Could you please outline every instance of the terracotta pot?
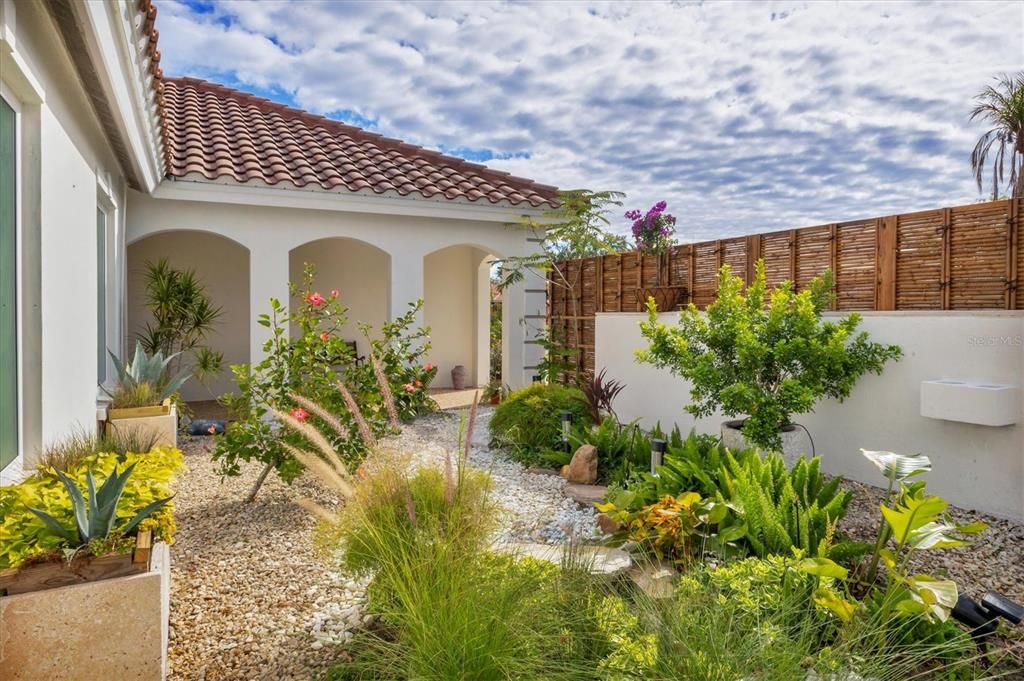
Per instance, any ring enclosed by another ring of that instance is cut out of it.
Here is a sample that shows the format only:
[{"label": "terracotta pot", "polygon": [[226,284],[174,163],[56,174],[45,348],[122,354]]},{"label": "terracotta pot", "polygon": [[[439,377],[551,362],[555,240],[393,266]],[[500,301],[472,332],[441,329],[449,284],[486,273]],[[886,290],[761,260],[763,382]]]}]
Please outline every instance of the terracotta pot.
[{"label": "terracotta pot", "polygon": [[656,287],[650,287],[638,288],[636,292],[638,301],[640,302],[642,308],[646,308],[648,298],[654,298],[656,304],[659,311],[671,311],[675,309],[680,299],[684,287],[676,286],[658,286]]},{"label": "terracotta pot", "polygon": [[455,390],[463,390],[466,386],[466,368],[462,365],[456,365],[451,371],[452,385]]},{"label": "terracotta pot", "polygon": [[494,405],[498,405],[499,404],[501,400],[501,396],[499,394],[495,394],[490,397],[490,404]]}]

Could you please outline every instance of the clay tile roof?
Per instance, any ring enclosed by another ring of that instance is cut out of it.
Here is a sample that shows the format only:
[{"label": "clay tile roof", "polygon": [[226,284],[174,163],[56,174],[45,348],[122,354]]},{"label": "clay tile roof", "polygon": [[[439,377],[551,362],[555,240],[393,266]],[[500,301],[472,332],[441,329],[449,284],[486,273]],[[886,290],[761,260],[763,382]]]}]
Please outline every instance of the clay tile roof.
[{"label": "clay tile roof", "polygon": [[547,208],[557,206],[558,189],[387,137],[197,78],[164,78],[161,96],[168,176],[258,182],[357,192],[455,200]]}]

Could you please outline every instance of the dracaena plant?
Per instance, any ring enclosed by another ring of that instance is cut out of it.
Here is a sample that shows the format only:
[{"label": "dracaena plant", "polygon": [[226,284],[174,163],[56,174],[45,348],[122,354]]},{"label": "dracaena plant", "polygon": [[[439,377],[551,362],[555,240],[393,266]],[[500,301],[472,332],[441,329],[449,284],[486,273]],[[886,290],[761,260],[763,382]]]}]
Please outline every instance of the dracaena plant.
[{"label": "dracaena plant", "polygon": [[586,399],[592,423],[596,425],[600,424],[606,415],[610,415],[618,424],[619,420],[613,408],[613,402],[626,386],[618,380],[606,378],[606,368],[590,379],[582,381],[580,386]]},{"label": "dracaena plant", "polygon": [[134,463],[119,473],[116,467],[97,490],[92,471],[87,472],[85,494],[71,478],[61,471],[54,472],[69,493],[76,527],[66,527],[50,514],[37,508],[29,507],[29,511],[36,515],[51,531],[66,542],[69,556],[73,556],[78,550],[95,542],[104,542],[113,537],[127,536],[145,519],[171,501],[172,497],[155,500],[139,510],[122,527],[118,516],[119,504],[127,481],[135,467]]},{"label": "dracaena plant", "polygon": [[900,347],[872,342],[865,331],[857,332],[861,317],[854,313],[833,321],[820,318],[832,300],[832,276],[830,270],[812,280],[806,290],[796,293],[788,280],[771,291],[767,288],[764,261],[758,261],[754,281],[746,288],[742,277],[733,276],[728,264],[720,268],[717,298],[703,313],[693,304],[681,313],[677,325],[671,327],[658,321],[656,308],[649,306],[649,319],[640,326],[649,347],[636,353],[639,361],[663,368],[692,383],[691,402],[685,409],[696,417],[708,417],[719,411],[728,416],[746,415],[741,431],[753,445],[774,451],[782,448],[780,429],[793,424],[793,416],[811,411],[820,398],[846,399],[862,374],[880,373],[887,362],[901,357]]}]

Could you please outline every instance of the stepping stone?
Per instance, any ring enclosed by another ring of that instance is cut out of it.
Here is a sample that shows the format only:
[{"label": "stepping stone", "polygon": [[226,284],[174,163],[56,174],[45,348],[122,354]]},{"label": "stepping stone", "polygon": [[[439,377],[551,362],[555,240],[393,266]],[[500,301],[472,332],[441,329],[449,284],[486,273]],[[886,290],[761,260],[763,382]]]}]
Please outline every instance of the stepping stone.
[{"label": "stepping stone", "polygon": [[598,485],[587,485],[575,483],[567,483],[563,489],[564,494],[575,501],[579,504],[586,507],[591,507],[594,503],[598,503],[602,502],[607,491],[607,487]]},{"label": "stepping stone", "polygon": [[[633,563],[629,553],[617,548],[585,545],[578,547],[579,559],[585,563],[591,563],[591,574],[611,576],[619,574],[629,569]],[[518,556],[526,556],[560,565],[564,556],[565,544],[547,544],[524,542],[502,542],[492,545],[492,550],[501,553],[506,553]]]},{"label": "stepping stone", "polygon": [[678,574],[675,570],[668,566],[655,562],[651,563],[638,563],[629,570],[629,577],[636,585],[650,597],[654,599],[668,598],[673,595]]}]

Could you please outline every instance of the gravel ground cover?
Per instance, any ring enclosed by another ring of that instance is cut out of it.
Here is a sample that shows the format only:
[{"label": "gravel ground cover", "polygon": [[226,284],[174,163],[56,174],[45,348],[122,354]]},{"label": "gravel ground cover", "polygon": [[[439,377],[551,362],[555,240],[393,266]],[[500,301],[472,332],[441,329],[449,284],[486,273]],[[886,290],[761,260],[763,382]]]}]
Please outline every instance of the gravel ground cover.
[{"label": "gravel ground cover", "polygon": [[[314,550],[314,520],[293,501],[303,495],[331,508],[339,501],[306,475],[289,487],[270,475],[254,504],[242,502],[260,467],[248,466],[240,477],[221,479],[209,457],[210,439],[198,438],[183,442],[187,471],[181,479],[176,499],[177,541],[172,550],[171,635],[169,649],[171,681],[236,679],[311,680],[345,656],[341,645],[364,620],[365,583],[340,573],[335,562]],[[557,476],[533,474],[487,445],[491,408],[481,408],[472,441],[470,464],[493,475],[496,494],[505,510],[498,541],[560,543],[571,533],[584,540],[597,536],[594,509],[582,508],[562,494],[564,480]],[[986,590],[997,590],[1024,603],[1024,525],[954,508],[954,516],[963,523],[981,518],[991,526],[970,548],[918,553],[912,569],[950,576],[966,592],[978,599]],[[443,412],[423,417],[385,444],[413,455],[411,466],[443,464],[445,453],[456,449],[460,424],[459,413]],[[855,539],[872,540],[877,527],[882,489],[847,481],[857,494],[843,526]]]},{"label": "gravel ground cover", "polygon": [[[175,501],[178,531],[172,551],[171,636],[169,644],[170,677],[171,681],[240,679],[311,680],[343,657],[344,651],[338,644],[350,639],[350,631],[362,623],[366,584],[340,573],[336,564],[313,547],[314,520],[293,501],[303,495],[331,508],[339,500],[305,475],[289,487],[270,475],[253,505],[242,501],[259,472],[259,465],[247,466],[240,477],[221,479],[209,457],[210,439],[197,437],[181,443],[188,471],[181,476]],[[481,408],[472,442],[470,464],[491,472],[502,505],[506,508],[499,540],[562,542],[570,531],[582,538],[595,536],[594,511],[581,508],[562,494],[562,478],[533,474],[487,447],[487,424],[493,409]],[[457,444],[460,419],[457,413],[443,412],[423,417],[385,444],[414,455],[412,465],[439,464]]]}]

